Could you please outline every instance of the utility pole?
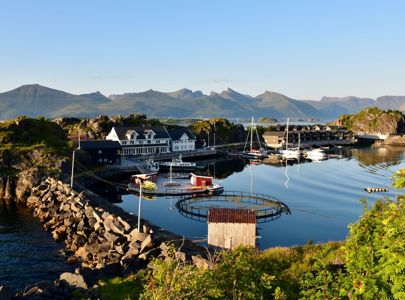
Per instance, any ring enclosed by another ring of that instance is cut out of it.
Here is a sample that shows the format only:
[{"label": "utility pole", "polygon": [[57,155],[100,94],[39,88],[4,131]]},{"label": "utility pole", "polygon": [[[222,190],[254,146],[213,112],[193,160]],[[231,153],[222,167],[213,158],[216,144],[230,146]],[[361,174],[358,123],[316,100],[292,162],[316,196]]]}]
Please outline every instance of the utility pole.
[{"label": "utility pole", "polygon": [[70,187],[73,188],[74,172],[75,158],[75,154],[76,150],[73,150],[72,157],[72,163],[71,176],[71,180]]},{"label": "utility pole", "polygon": [[140,186],[139,192],[140,190],[139,195],[139,199],[138,203],[139,201],[138,208],[138,232],[142,232],[140,225],[141,221],[141,208],[142,192],[142,183],[144,182],[140,181],[139,188]]},{"label": "utility pole", "polygon": [[214,120],[214,149],[216,146],[216,123]]},{"label": "utility pole", "polygon": [[[75,160],[75,156],[76,148],[75,150],[74,148],[72,155],[72,163],[71,176],[71,180],[70,187],[73,188],[74,180],[74,170]],[[80,131],[79,129],[78,136],[78,147],[77,149],[80,149],[81,144],[80,135]]]}]

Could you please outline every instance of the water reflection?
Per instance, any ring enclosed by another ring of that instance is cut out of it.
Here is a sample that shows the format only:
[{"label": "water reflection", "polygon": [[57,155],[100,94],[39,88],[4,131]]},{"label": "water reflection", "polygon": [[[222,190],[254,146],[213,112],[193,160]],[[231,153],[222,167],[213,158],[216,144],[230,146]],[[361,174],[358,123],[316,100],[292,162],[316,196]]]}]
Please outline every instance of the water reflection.
[{"label": "water reflection", "polygon": [[403,147],[386,146],[384,147],[371,147],[365,148],[351,149],[351,155],[355,157],[362,165],[367,166],[374,166],[379,164],[383,164],[388,166],[392,166],[397,165],[404,159],[404,151],[405,151]]},{"label": "water reflection", "polygon": [[[292,215],[284,216],[273,222],[261,224],[260,229],[262,237],[260,243],[263,248],[277,245],[286,246],[305,243],[309,240],[317,241],[340,240],[344,239],[347,233],[347,225],[357,220],[362,212],[359,200],[363,197],[372,202],[383,196],[395,197],[399,192],[391,189],[388,193],[366,193],[363,189],[368,186],[373,187],[390,186],[392,173],[405,166],[404,159],[404,151],[399,148],[386,147],[388,149],[368,148],[345,148],[328,151],[336,157],[317,163],[304,160],[299,162],[295,161],[282,161],[274,157],[265,160],[260,164],[251,164],[247,161],[232,159],[223,159],[211,162],[203,173],[220,179],[226,191],[236,191],[260,193],[273,196],[284,202],[291,209]],[[143,208],[145,218],[162,227],[178,234],[196,238],[204,238],[207,234],[207,224],[184,218],[175,208],[178,198],[167,198],[159,197],[154,201],[145,201]],[[123,203],[116,204],[130,212],[136,213],[137,198],[133,195],[126,195],[123,191],[122,196]],[[128,180],[129,176],[122,181]]]}]

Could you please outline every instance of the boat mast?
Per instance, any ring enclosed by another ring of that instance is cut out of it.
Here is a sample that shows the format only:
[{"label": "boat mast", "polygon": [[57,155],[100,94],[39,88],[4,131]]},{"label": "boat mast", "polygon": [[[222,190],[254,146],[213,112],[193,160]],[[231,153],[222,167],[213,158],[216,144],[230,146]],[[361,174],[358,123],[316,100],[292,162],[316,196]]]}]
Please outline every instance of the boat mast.
[{"label": "boat mast", "polygon": [[287,118],[286,131],[286,151],[288,148],[288,135],[289,127],[288,129],[289,125],[289,118]]},{"label": "boat mast", "polygon": [[251,133],[250,140],[250,152],[252,152],[253,144],[253,129],[254,119],[252,115],[251,130],[250,128]]}]

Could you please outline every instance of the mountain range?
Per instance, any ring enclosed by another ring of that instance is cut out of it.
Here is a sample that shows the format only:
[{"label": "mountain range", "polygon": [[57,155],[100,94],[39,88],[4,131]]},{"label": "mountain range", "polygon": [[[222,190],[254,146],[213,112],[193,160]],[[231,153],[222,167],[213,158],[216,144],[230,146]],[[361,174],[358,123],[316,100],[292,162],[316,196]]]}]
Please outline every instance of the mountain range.
[{"label": "mountain range", "polygon": [[136,93],[128,93],[106,96],[98,92],[76,95],[35,84],[22,86],[10,91],[0,93],[0,119],[9,119],[21,115],[32,117],[40,115],[50,118],[65,116],[78,117],[90,117],[102,114],[110,115],[119,114],[127,115],[131,113],[144,113],[150,117],[225,117],[230,118],[261,117],[302,119],[313,118],[327,120],[336,119],[339,115],[356,113],[366,107],[375,106],[382,109],[405,110],[405,96],[383,96],[376,99],[356,97],[352,96],[340,98],[336,97],[324,97],[318,101],[312,100],[297,100],[279,93],[267,91],[255,97],[240,93],[232,89],[228,89],[220,93],[212,92],[208,95],[204,94],[200,91],[195,91],[184,89],[168,93],[152,90]]}]

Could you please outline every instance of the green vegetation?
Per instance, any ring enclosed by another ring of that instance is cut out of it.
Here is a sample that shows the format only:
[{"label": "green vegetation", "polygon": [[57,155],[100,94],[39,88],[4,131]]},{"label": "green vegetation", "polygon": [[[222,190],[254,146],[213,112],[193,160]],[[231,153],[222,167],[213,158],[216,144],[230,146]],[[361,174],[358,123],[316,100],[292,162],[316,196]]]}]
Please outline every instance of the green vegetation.
[{"label": "green vegetation", "polygon": [[343,126],[349,130],[356,132],[375,133],[390,134],[394,134],[403,132],[405,128],[404,129],[405,120],[403,115],[400,111],[394,110],[396,111],[389,110],[385,111],[380,109],[376,107],[371,107],[365,109],[358,113],[353,115],[341,115],[336,122],[339,126]]},{"label": "green vegetation", "polygon": [[[157,258],[152,261],[153,268],[146,272],[141,272],[128,278],[115,280],[123,287],[132,285],[131,299],[309,299],[405,299],[405,194],[391,200],[386,198],[377,201],[370,207],[363,201],[364,214],[358,222],[349,226],[350,231],[346,241],[314,245],[310,243],[304,246],[287,248],[272,248],[261,252],[251,248],[240,247],[232,251],[219,252],[211,258],[211,268],[199,269],[175,258],[175,251],[172,247],[170,256],[165,259]],[[405,188],[405,168],[393,175],[393,186],[397,188]],[[112,281],[105,283],[97,291],[101,297],[111,294],[114,289],[120,293]],[[128,292],[121,294],[123,299],[127,297]]]},{"label": "green vegetation", "polygon": [[0,176],[13,175],[21,171],[35,167],[44,169],[53,173],[59,171],[61,160],[67,155],[69,147],[67,138],[65,132],[57,125],[41,116],[36,119],[27,118],[22,116],[14,120],[4,121],[0,122]]},{"label": "green vegetation", "polygon": [[198,121],[194,123],[189,127],[193,133],[197,136],[197,142],[202,143],[205,139],[208,143],[208,134],[210,137],[210,145],[214,144],[213,143],[213,137],[215,132],[216,143],[219,144],[244,142],[246,137],[246,132],[242,125],[237,125],[230,123],[227,119],[221,118],[215,118],[211,119]]},{"label": "green vegetation", "polygon": [[48,150],[53,150],[59,152],[63,152],[67,146],[67,137],[63,130],[57,125],[42,117],[35,119],[27,118],[22,116],[14,120],[0,122],[0,150],[12,149],[15,150],[32,150],[38,146],[44,146],[48,148]]}]

